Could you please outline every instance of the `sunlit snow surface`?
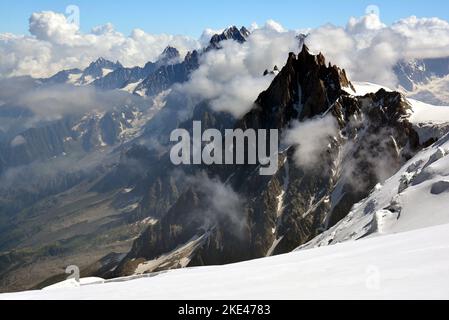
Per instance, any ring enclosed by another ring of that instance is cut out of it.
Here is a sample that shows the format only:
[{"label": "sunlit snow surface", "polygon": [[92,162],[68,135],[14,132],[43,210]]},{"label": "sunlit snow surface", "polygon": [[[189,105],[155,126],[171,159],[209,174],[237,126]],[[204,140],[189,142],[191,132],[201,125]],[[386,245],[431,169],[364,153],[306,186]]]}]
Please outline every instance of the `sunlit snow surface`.
[{"label": "sunlit snow surface", "polygon": [[227,266],[186,269],[173,271],[150,278],[145,278],[123,282],[87,285],[76,288],[59,289],[0,295],[0,299],[413,299],[417,298],[430,299],[449,298],[449,224],[426,229],[319,248]]}]

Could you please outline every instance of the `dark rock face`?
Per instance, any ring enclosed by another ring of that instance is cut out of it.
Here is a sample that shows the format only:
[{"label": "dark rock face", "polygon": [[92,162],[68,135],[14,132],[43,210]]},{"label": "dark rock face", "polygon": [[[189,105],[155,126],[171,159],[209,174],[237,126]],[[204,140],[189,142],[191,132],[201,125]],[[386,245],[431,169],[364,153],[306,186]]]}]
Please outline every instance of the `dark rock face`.
[{"label": "dark rock face", "polygon": [[64,70],[47,79],[39,79],[44,84],[51,85],[69,83],[82,85],[84,84],[88,84],[104,77],[104,71],[107,70],[114,71],[118,69],[124,69],[120,62],[112,62],[103,58],[99,58],[94,62],[91,63],[87,68],[83,70],[77,69]]},{"label": "dark rock face", "polygon": [[263,76],[272,75],[277,75],[279,72],[279,68],[276,66],[274,66],[273,70],[270,71],[267,69],[264,71]]},{"label": "dark rock face", "polygon": [[[278,172],[272,176],[260,176],[256,166],[205,166],[193,170],[192,175],[201,171],[216,184],[223,185],[220,199],[225,199],[228,188],[238,195],[235,205],[227,214],[211,214],[223,211],[215,207],[218,201],[212,187],[205,188],[203,183],[186,179],[185,191],[168,211],[158,222],[151,226],[136,240],[130,253],[120,264],[113,276],[133,274],[141,262],[158,259],[153,268],[146,268],[146,272],[189,266],[224,264],[288,252],[305,243],[346,216],[353,204],[366,197],[375,185],[392,174],[419,149],[418,137],[407,120],[408,103],[399,93],[382,91],[362,97],[351,96],[345,89],[353,87],[343,70],[325,62],[323,55],[312,56],[305,45],[298,56],[291,53],[285,66],[276,77],[270,87],[260,95],[251,111],[233,126],[237,129],[273,129],[288,130],[293,120],[302,121],[326,115],[334,117],[339,134],[324,141],[315,141],[325,146],[316,164],[311,167],[302,167],[295,160],[296,146],[291,146],[280,154]],[[302,139],[315,139],[312,135]]]}]

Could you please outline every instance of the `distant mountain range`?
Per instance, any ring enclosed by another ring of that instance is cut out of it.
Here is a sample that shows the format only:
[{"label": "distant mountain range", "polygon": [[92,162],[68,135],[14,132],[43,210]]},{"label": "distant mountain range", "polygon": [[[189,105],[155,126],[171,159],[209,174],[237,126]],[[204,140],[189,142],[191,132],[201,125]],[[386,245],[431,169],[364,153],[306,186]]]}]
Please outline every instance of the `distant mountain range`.
[{"label": "distant mountain range", "polygon": [[[203,53],[195,51],[190,52],[182,59],[177,49],[169,46],[161,54],[156,62],[149,62],[143,67],[138,67],[127,68],[121,65],[120,62],[113,62],[100,58],[89,66],[84,70],[75,69],[62,71],[47,79],[41,79],[42,83],[47,84],[59,84],[63,83],[76,85],[80,86],[85,85],[92,85],[100,89],[108,90],[119,89],[135,94],[143,96],[154,96],[169,88],[176,83],[181,83],[187,81],[190,74],[199,67],[199,56]],[[244,26],[240,30],[234,26],[223,31],[223,33],[214,35],[211,39],[209,45],[204,51],[221,49],[220,42],[227,40],[233,40],[241,43],[245,42],[250,33]]]},{"label": "distant mountain range", "polygon": [[[199,64],[198,60],[202,53],[196,51],[188,53],[186,57],[181,58],[177,48],[167,47],[156,62],[149,62],[143,67],[134,67],[128,68],[124,67],[118,62],[113,62],[100,58],[84,70],[76,69],[62,71],[47,79],[41,79],[44,84],[58,84],[65,83],[77,85],[93,85],[98,88],[106,90],[120,89],[135,94],[143,96],[154,96],[175,84],[185,82],[188,78],[191,72],[197,69]],[[399,86],[412,97],[416,98],[428,103],[449,105],[449,94],[444,93],[449,91],[449,56],[440,58],[416,59],[401,61],[392,68],[399,81]],[[208,45],[203,51],[217,50],[221,48],[220,42],[227,40],[233,40],[243,44],[251,33],[244,27],[238,28],[234,26],[224,30],[221,34],[213,35]],[[307,36],[302,34],[297,36],[300,42],[304,42]],[[268,70],[267,73],[274,73]]]},{"label": "distant mountain range", "polygon": [[444,58],[415,59],[408,61],[403,61],[396,65],[394,70],[399,81],[400,86],[408,92],[410,96],[428,103],[440,105],[449,105],[449,57],[442,57]]},{"label": "distant mountain range", "polygon": [[83,85],[90,84],[95,81],[106,76],[110,73],[118,69],[124,67],[118,62],[114,63],[103,58],[99,58],[97,61],[93,62],[84,70],[75,69],[67,70],[62,71],[47,79],[42,79],[43,83],[53,84],[68,83],[78,85]]}]

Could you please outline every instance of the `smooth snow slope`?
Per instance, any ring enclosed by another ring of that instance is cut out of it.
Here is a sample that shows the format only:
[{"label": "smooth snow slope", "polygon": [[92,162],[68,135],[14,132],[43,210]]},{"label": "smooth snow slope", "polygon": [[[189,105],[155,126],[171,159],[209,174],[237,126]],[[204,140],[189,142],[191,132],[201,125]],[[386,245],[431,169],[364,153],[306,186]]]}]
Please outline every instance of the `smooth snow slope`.
[{"label": "smooth snow slope", "polygon": [[176,270],[154,277],[122,282],[84,286],[77,288],[37,291],[0,295],[0,299],[236,299],[449,299],[449,224],[411,232],[302,251],[233,265]]},{"label": "smooth snow slope", "polygon": [[412,107],[412,113],[409,118],[410,122],[414,124],[414,129],[418,132],[420,139],[420,143],[424,143],[432,138],[437,139],[439,138],[449,131],[449,106],[437,106],[431,105],[412,99],[407,99]]},{"label": "smooth snow slope", "polygon": [[436,124],[449,123],[449,106],[436,106],[424,103],[413,99],[407,98],[407,100],[412,104],[413,113],[411,116],[410,121],[414,123],[432,122],[432,123]]}]

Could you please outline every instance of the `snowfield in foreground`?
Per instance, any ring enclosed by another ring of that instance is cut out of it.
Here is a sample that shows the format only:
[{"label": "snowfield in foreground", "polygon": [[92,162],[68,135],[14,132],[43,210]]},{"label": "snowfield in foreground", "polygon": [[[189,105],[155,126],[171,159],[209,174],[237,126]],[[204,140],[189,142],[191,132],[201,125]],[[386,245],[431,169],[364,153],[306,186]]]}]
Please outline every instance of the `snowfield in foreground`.
[{"label": "snowfield in foreground", "polygon": [[0,295],[0,299],[198,299],[449,299],[449,224],[410,232],[363,240],[308,250],[226,266],[196,268],[171,271],[154,277],[114,283],[84,285],[78,288],[65,288]]}]

